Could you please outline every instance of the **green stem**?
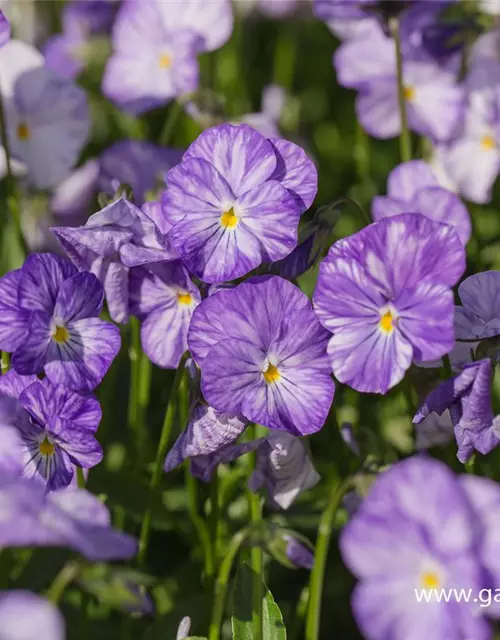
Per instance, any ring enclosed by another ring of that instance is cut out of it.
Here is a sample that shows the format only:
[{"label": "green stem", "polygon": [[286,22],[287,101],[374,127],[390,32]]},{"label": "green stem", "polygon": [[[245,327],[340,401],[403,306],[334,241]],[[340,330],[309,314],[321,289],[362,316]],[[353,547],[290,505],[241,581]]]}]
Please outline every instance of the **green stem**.
[{"label": "green stem", "polygon": [[219,486],[218,467],[216,467],[213,473],[210,488],[210,502],[211,506],[210,517],[210,529],[211,551],[212,561],[214,572],[217,570],[218,548],[219,526]]},{"label": "green stem", "polygon": [[158,140],[158,143],[161,147],[171,143],[176,125],[183,110],[183,105],[181,99],[174,101],[171,106]]},{"label": "green stem", "polygon": [[24,256],[28,255],[29,251],[24,238],[22,231],[20,209],[18,205],[18,195],[16,182],[12,170],[10,145],[7,130],[7,126],[4,103],[1,91],[0,94],[0,139],[5,152],[6,162],[6,173],[8,188],[8,195],[7,202],[18,237],[19,244]]},{"label": "green stem", "polygon": [[77,576],[80,570],[80,563],[77,561],[72,561],[65,565],[57,575],[47,592],[47,598],[57,605],[59,602],[66,588]]},{"label": "green stem", "polygon": [[137,318],[132,317],[130,321],[130,344],[129,349],[130,371],[129,403],[128,408],[128,422],[130,429],[134,432],[136,443],[138,443],[139,415],[138,388],[141,346],[140,335],[140,325]]},{"label": "green stem", "polygon": [[[352,488],[352,480],[348,479],[334,489],[333,485],[328,502],[322,514],[319,522],[318,533],[316,544],[315,559],[310,579],[310,594],[306,622],[306,631],[305,640],[318,640],[319,635],[321,608],[321,601],[325,571],[327,557],[335,516],[342,499],[346,492]],[[333,484],[337,484],[336,478]]]},{"label": "green stem", "polygon": [[443,367],[446,379],[451,378],[453,375],[450,359],[449,354],[445,354],[442,359]]},{"label": "green stem", "polygon": [[371,224],[372,221],[369,215],[361,205],[353,198],[346,196],[336,200],[329,206],[333,209],[337,207],[342,204],[349,204],[354,205],[361,214],[364,220],[367,224]]},{"label": "green stem", "polygon": [[214,598],[214,602],[211,621],[209,631],[208,640],[219,640],[222,622],[230,575],[233,564],[241,546],[246,539],[251,534],[252,529],[247,527],[234,535],[226,552],[215,583]]},{"label": "green stem", "polygon": [[0,373],[3,375],[8,372],[8,371],[10,367],[10,357],[9,353],[5,352],[1,352],[1,368],[0,366],[1,371]]},{"label": "green stem", "polygon": [[[159,485],[164,461],[168,447],[171,432],[175,416],[176,416],[179,397],[179,389],[183,375],[184,370],[187,357],[187,353],[183,355],[176,372],[165,415],[153,470],[150,483],[150,503],[153,494]],[[143,518],[140,535],[138,559],[139,565],[143,565],[145,561],[148,547],[151,529],[151,504],[149,504]]]},{"label": "green stem", "polygon": [[292,628],[290,634],[290,640],[297,640],[303,632],[304,620],[307,612],[307,608],[309,600],[309,585],[306,585],[302,590],[300,594],[296,608],[295,615]]},{"label": "green stem", "polygon": [[298,38],[298,34],[294,33],[290,29],[290,24],[285,28],[280,28],[275,47],[274,56],[274,67],[273,72],[274,82],[284,88],[287,92],[291,92],[293,88],[293,84],[295,73]]},{"label": "green stem", "polygon": [[146,354],[141,351],[139,363],[138,388],[137,394],[138,410],[138,425],[140,432],[141,442],[140,444],[142,449],[147,431],[147,410],[149,403],[151,387],[152,369],[152,364]]},{"label": "green stem", "polygon": [[356,129],[356,140],[354,154],[357,176],[362,183],[368,182],[370,175],[370,144],[368,136],[359,122],[357,122]]},{"label": "green stem", "polygon": [[84,478],[83,470],[81,467],[77,467],[76,471],[77,473],[77,484],[78,488],[83,489],[85,489],[86,483],[85,476]]},{"label": "green stem", "polygon": [[[260,545],[253,545],[250,554],[250,564],[253,574],[252,597],[252,640],[262,640],[263,634],[262,622],[263,574],[263,553]],[[254,529],[258,529],[262,519],[262,511],[261,500],[259,494],[248,490],[248,499],[251,524]],[[253,425],[248,428],[251,439],[257,438],[257,426]],[[256,453],[252,453],[253,464],[251,468],[255,468],[256,457]]]},{"label": "green stem", "polygon": [[390,30],[395,44],[397,80],[398,88],[398,99],[401,124],[400,141],[400,147],[401,161],[406,162],[410,160],[412,156],[410,131],[409,131],[407,118],[405,90],[403,70],[403,57],[401,47],[401,42],[399,25],[399,21],[397,17],[393,17],[389,21]]}]

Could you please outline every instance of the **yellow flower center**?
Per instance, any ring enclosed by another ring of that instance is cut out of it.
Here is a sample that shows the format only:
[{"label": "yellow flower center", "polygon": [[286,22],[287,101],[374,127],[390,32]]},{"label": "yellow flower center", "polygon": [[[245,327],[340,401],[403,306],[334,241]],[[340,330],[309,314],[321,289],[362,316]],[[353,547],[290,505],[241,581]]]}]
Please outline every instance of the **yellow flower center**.
[{"label": "yellow flower center", "polygon": [[56,326],[55,330],[52,336],[55,341],[59,343],[64,343],[67,341],[69,337],[69,333],[65,326]]},{"label": "yellow flower center", "polygon": [[404,97],[406,101],[411,101],[415,99],[416,95],[416,91],[414,87],[410,86],[405,86],[403,90]]},{"label": "yellow flower center", "polygon": [[192,297],[190,293],[178,292],[177,295],[178,303],[182,305],[190,305],[192,301]]},{"label": "yellow flower center", "polygon": [[39,450],[41,454],[46,456],[50,456],[54,454],[55,446],[45,438],[40,445]]},{"label": "yellow flower center", "polygon": [[220,221],[223,227],[228,228],[235,228],[238,223],[238,218],[235,214],[232,206],[228,211],[222,214]]},{"label": "yellow flower center", "polygon": [[393,317],[392,313],[389,311],[380,317],[380,327],[383,331],[387,333],[391,333],[392,332],[394,328],[393,323]]},{"label": "yellow flower center", "polygon": [[160,68],[163,69],[167,69],[171,68],[172,64],[172,58],[170,55],[166,54],[162,54],[159,58],[158,63]]},{"label": "yellow flower center", "polygon": [[490,135],[484,135],[481,140],[481,146],[483,150],[488,151],[492,150],[496,147],[496,143],[494,138]]},{"label": "yellow flower center", "polygon": [[273,383],[277,381],[281,378],[281,375],[277,367],[271,364],[269,364],[267,369],[263,374],[265,381],[269,384]]},{"label": "yellow flower center", "polygon": [[27,124],[25,123],[20,123],[17,128],[17,135],[20,140],[24,141],[29,139],[30,137],[30,130]]},{"label": "yellow flower center", "polygon": [[421,584],[423,588],[428,589],[435,589],[439,588],[440,584],[441,584],[440,579],[437,573],[432,571],[424,572],[421,576]]}]

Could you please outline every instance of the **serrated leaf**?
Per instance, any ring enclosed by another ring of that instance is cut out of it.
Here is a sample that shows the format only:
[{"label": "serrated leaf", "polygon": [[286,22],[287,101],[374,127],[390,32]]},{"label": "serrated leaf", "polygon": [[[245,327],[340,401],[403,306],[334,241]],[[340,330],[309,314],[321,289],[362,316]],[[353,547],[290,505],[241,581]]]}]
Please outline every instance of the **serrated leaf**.
[{"label": "serrated leaf", "polygon": [[[252,619],[252,586],[254,574],[248,564],[243,563],[237,573],[233,594],[233,614],[231,620],[232,624],[233,640],[253,640]],[[262,640],[286,640],[286,631],[281,612],[272,595],[263,582],[262,585],[263,598],[262,603],[262,623],[263,631]]]}]

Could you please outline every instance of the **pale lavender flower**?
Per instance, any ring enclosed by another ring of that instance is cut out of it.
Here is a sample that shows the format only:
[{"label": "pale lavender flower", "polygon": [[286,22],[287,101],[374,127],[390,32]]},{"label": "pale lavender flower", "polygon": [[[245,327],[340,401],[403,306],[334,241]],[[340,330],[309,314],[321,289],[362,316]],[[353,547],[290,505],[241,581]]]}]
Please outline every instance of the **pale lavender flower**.
[{"label": "pale lavender flower", "polygon": [[367,496],[341,534],[340,547],[344,562],[359,580],[352,597],[352,606],[355,618],[363,635],[371,640],[422,640],[442,640],[446,638],[474,638],[478,640],[488,640],[491,636],[488,621],[480,615],[476,604],[463,600],[419,602],[415,595],[434,589],[460,589],[464,584],[476,594],[488,585],[481,558],[482,532],[466,493],[452,471],[441,462],[423,457],[414,457],[399,463],[378,477]]},{"label": "pale lavender flower", "polygon": [[129,290],[130,313],[141,320],[141,338],[142,348],[151,361],[163,368],[177,368],[183,353],[187,350],[187,337],[189,326],[193,312],[201,300],[199,290],[191,281],[188,273],[179,260],[152,265],[148,268],[136,268],[131,271]]},{"label": "pale lavender flower", "polygon": [[458,340],[469,340],[489,338],[500,334],[500,271],[489,271],[471,275],[462,282],[457,290],[463,306],[457,306],[455,312],[456,336]]},{"label": "pale lavender flower", "polygon": [[465,251],[452,226],[440,224],[416,213],[397,215],[380,221],[347,238],[335,243],[320,266],[320,272],[313,298],[315,310],[322,325],[333,333],[328,348],[334,374],[342,382],[362,392],[384,393],[401,381],[413,360],[431,360],[442,356],[450,351],[454,343],[453,310],[453,295],[451,288],[465,269]]},{"label": "pale lavender flower", "polygon": [[2,640],[65,640],[65,627],[64,618],[55,606],[49,601],[28,591],[20,590],[12,590],[0,592],[0,619],[2,623]]},{"label": "pale lavender flower", "polygon": [[204,131],[189,147],[181,163],[167,173],[167,188],[163,197],[164,222],[155,220],[161,232],[168,234],[173,247],[178,249],[188,269],[204,282],[222,282],[243,276],[264,262],[279,260],[289,254],[296,246],[298,222],[301,214],[311,205],[317,191],[317,173],[313,164],[301,148],[290,142],[280,139],[267,139],[247,125],[221,125]]},{"label": "pale lavender flower", "polygon": [[398,165],[390,174],[388,180],[388,196],[375,196],[372,202],[372,214],[375,221],[402,213],[420,213],[433,220],[453,226],[463,244],[466,245],[471,235],[471,222],[467,209],[458,196],[440,186],[430,166],[421,160],[414,160]]},{"label": "pale lavender flower", "polygon": [[56,188],[53,192],[50,202],[50,208],[53,214],[59,218],[59,221],[69,219],[74,220],[76,225],[84,221],[80,219],[87,216],[90,205],[95,195],[100,169],[100,164],[98,159],[92,158],[76,169],[60,184]]}]

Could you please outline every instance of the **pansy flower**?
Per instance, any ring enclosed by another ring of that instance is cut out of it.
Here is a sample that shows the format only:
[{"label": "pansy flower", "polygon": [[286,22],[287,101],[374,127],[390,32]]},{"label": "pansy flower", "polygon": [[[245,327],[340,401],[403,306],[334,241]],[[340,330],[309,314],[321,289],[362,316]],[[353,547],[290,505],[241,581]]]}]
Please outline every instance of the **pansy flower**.
[{"label": "pansy flower", "polygon": [[361,392],[384,393],[401,381],[414,358],[423,361],[438,358],[449,352],[454,344],[453,314],[454,310],[452,287],[465,269],[465,254],[463,246],[452,227],[435,222],[419,214],[401,214],[370,225],[358,233],[335,243],[322,263],[313,299],[316,313],[323,326],[333,333],[328,348],[334,374],[342,382]]},{"label": "pansy flower", "polygon": [[152,265],[148,268],[137,268],[132,270],[130,280],[129,292],[130,312],[141,320],[141,340],[143,349],[153,363],[165,368],[176,368],[183,354],[187,349],[187,335],[193,311],[201,300],[199,290],[192,282],[186,270],[179,260]]},{"label": "pansy flower", "polygon": [[0,617],[3,627],[3,640],[65,640],[65,627],[64,618],[52,602],[30,592],[22,590],[3,591],[0,595]]},{"label": "pansy flower", "polygon": [[375,196],[372,202],[372,214],[375,221],[398,214],[414,212],[422,214],[435,221],[452,225],[455,229],[462,243],[466,246],[471,234],[471,226],[470,217],[466,208],[458,196],[440,186],[436,177],[428,164],[420,160],[413,160],[399,165],[390,174],[388,180],[388,196]]},{"label": "pansy flower", "polygon": [[155,220],[162,233],[167,233],[173,246],[178,249],[188,269],[204,282],[223,282],[243,276],[262,263],[278,260],[289,254],[297,245],[297,229],[300,216],[312,203],[317,189],[317,174],[314,165],[301,148],[290,142],[280,139],[267,139],[247,125],[230,125],[224,124],[204,131],[188,148],[181,163],[167,173],[167,188],[163,197],[163,210],[165,222]]},{"label": "pansy flower", "polygon": [[130,267],[171,259],[171,255],[165,248],[161,237],[152,221],[137,207],[122,197],[90,217],[83,227],[54,227],[52,231],[66,252],[78,269],[92,271],[103,284],[111,317],[117,322],[127,323],[129,315],[128,302],[129,290],[129,273]]},{"label": "pansy flower", "polygon": [[7,427],[12,426],[13,430],[10,434],[4,431],[4,435],[12,441],[12,446],[3,448],[0,454],[0,467],[4,467],[4,463],[13,471],[46,484],[48,491],[70,485],[74,475],[74,467],[91,468],[100,462],[104,454],[94,435],[101,418],[101,411],[99,403],[93,395],[81,395],[59,385],[54,385],[47,379],[41,381],[35,376],[20,376],[13,370],[0,377],[0,393],[18,401],[14,406]]},{"label": "pansy flower", "polygon": [[[442,640],[446,638],[471,638],[487,640],[491,637],[489,625],[478,606],[467,599],[448,601],[433,599],[430,590],[470,588],[475,594],[488,585],[481,558],[482,530],[466,493],[450,469],[440,461],[415,456],[399,463],[379,476],[354,516],[341,533],[340,548],[345,563],[359,580],[352,597],[353,613],[362,634],[371,640],[422,640]],[[497,502],[494,512],[497,522],[500,514]],[[423,600],[426,595],[431,597],[429,601]]]},{"label": "pansy flower", "polygon": [[214,409],[234,415],[241,415],[249,421],[296,435],[313,433],[321,429],[327,417],[334,395],[334,388],[326,350],[328,334],[317,321],[310,302],[306,295],[291,283],[276,276],[255,277],[231,289],[221,289],[204,300],[194,311],[188,335],[188,346],[201,371],[203,396]]},{"label": "pansy flower", "polygon": [[[455,312],[456,336],[458,340],[469,340],[489,338],[500,334],[500,271],[489,271],[471,275],[459,285],[458,293],[463,306],[457,306]],[[470,346],[476,345],[469,343]]]},{"label": "pansy flower", "polygon": [[161,105],[182,94],[197,90],[199,71],[197,57],[199,53],[219,48],[230,36],[232,29],[232,12],[229,0],[208,3],[203,0],[176,0],[166,3],[153,0],[130,0],[124,2],[119,12],[112,31],[113,53],[108,62],[103,79],[103,93],[126,110],[136,114]]},{"label": "pansy flower", "polygon": [[51,254],[35,254],[28,257],[21,269],[10,273],[0,279],[0,291],[3,312],[0,317],[0,349],[13,352],[11,364],[14,370],[21,375],[35,374],[44,371],[48,379],[55,384],[62,384],[74,390],[91,390],[99,384],[119,350],[121,342],[119,328],[99,318],[104,298],[103,286],[92,273],[78,271],[69,261]]},{"label": "pansy flower", "polygon": [[475,450],[484,455],[500,444],[500,419],[493,416],[491,401],[492,367],[490,359],[484,359],[465,366],[462,371],[452,378],[443,382],[426,397],[425,401],[413,419],[414,423],[419,424],[431,414],[435,413],[441,415],[448,409],[451,417],[458,446],[457,458],[464,463],[469,459]]}]

